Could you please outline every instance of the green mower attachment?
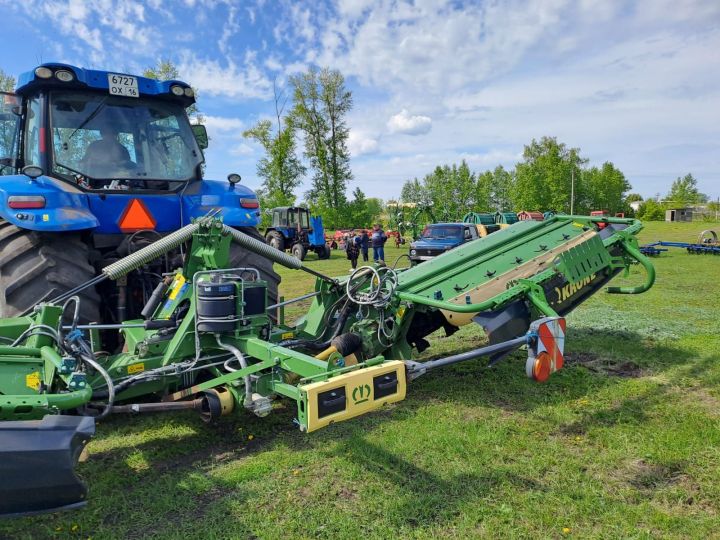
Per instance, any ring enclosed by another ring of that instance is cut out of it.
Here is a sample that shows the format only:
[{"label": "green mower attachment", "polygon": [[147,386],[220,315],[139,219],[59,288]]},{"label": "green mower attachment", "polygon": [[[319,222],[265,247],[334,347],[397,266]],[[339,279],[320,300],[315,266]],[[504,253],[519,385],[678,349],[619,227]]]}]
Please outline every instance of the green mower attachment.
[{"label": "green mower attachment", "polygon": [[[261,417],[273,413],[273,400],[284,398],[295,402],[297,423],[302,431],[311,432],[404,400],[410,383],[427,372],[459,362],[488,358],[491,364],[507,358],[510,352],[526,346],[525,374],[542,383],[562,368],[566,332],[565,315],[636,262],[647,272],[645,282],[634,287],[609,287],[608,293],[638,294],[652,287],[655,276],[651,263],[638,251],[635,236],[642,226],[638,220],[555,215],[546,220],[518,222],[415,267],[400,269],[378,265],[361,267],[349,276],[331,278],[304,266],[302,262],[212,218],[205,217],[108,266],[88,284],[41,305],[26,317],[0,320],[0,384],[0,516],[77,507],[87,502],[85,487],[72,470],[93,432],[95,418],[116,414],[196,409],[205,422],[242,409]],[[165,275],[143,310],[143,318],[115,324],[78,325],[79,290],[122,276],[183,243],[188,243],[183,267]],[[316,279],[314,291],[290,301],[267,305],[267,286],[255,268],[227,268],[231,241],[286,268],[312,273]],[[421,362],[412,358],[431,345],[425,338],[440,328],[451,335],[460,325],[478,323],[488,335],[488,345],[452,356]],[[293,327],[282,323],[284,306],[306,297],[313,300],[307,312]],[[119,333],[121,346],[112,353],[104,352],[103,334]]]}]

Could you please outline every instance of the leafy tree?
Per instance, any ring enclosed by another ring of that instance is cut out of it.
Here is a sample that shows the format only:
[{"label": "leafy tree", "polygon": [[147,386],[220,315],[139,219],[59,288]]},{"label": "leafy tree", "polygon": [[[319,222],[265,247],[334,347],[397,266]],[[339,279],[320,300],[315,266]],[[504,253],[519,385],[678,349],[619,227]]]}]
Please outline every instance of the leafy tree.
[{"label": "leafy tree", "polygon": [[14,77],[6,74],[4,70],[0,69],[0,91],[7,92],[13,92],[16,84],[16,81]]},{"label": "leafy tree", "polygon": [[620,171],[610,162],[605,162],[601,168],[595,167],[585,170],[582,174],[583,190],[585,194],[585,204],[592,210],[607,210],[612,213],[621,212],[627,212],[629,207],[625,198],[625,194],[631,187],[624,174]]},{"label": "leafy tree", "polygon": [[523,161],[517,164],[514,182],[511,195],[516,210],[528,210],[543,211],[552,209],[556,211],[568,213],[571,209],[571,186],[573,175],[575,179],[575,213],[588,212],[588,206],[580,172],[581,168],[588,161],[580,157],[578,148],[569,148],[563,143],[559,143],[555,137],[543,137],[540,141],[532,140],[531,145],[526,145],[523,154]]},{"label": "leafy tree", "polygon": [[359,186],[353,192],[353,201],[348,205],[350,218],[346,225],[353,227],[368,227],[372,218],[371,213],[370,215],[367,198]]},{"label": "leafy tree", "polygon": [[506,212],[514,210],[512,196],[514,189],[514,177],[512,172],[507,171],[499,164],[492,173],[488,172],[492,176],[491,181],[490,204],[491,209],[495,211]]},{"label": "leafy tree", "polygon": [[404,203],[430,204],[429,196],[423,184],[416,178],[405,181],[401,190],[400,200]]},{"label": "leafy tree", "polygon": [[640,206],[637,212],[637,217],[642,220],[649,221],[663,221],[665,218],[665,208],[662,204],[651,198],[643,202]]},{"label": "leafy tree", "polygon": [[635,193],[630,193],[625,197],[625,201],[628,203],[639,201],[643,201],[643,197],[639,194]]},{"label": "leafy tree", "polygon": [[671,205],[679,207],[696,205],[706,202],[709,198],[704,194],[700,193],[697,187],[697,181],[690,173],[682,177],[678,177],[672,184],[670,192],[666,198]]},{"label": "leafy tree", "polygon": [[[143,73],[144,78],[145,77],[162,81],[171,80],[182,80],[178,69],[170,60],[164,59],[160,59],[156,66],[146,68]],[[196,103],[187,108],[187,113],[195,123],[201,124],[204,123],[204,117],[199,111]],[[197,102],[198,94],[197,89],[193,87],[193,91]]]},{"label": "leafy tree", "polygon": [[[243,136],[254,140],[261,144],[265,152],[265,156],[258,161],[257,168],[257,174],[263,180],[262,187],[257,194],[261,200],[262,208],[269,210],[278,206],[288,206],[294,204],[295,198],[294,190],[300,185],[306,170],[296,154],[295,129],[292,118],[288,116],[282,117],[287,99],[274,87],[276,126],[274,132],[271,120],[261,120],[253,127],[244,132]],[[263,215],[263,225],[267,225],[271,216],[266,211]]]},{"label": "leafy tree", "polygon": [[371,198],[373,197],[367,199],[367,211],[370,219],[368,220],[371,222],[376,222],[380,217],[383,213],[384,207],[382,199],[378,198]]},{"label": "leafy tree", "polygon": [[323,214],[330,228],[335,228],[340,224],[347,201],[345,194],[348,182],[352,179],[349,151],[347,147],[349,132],[345,119],[352,106],[352,94],[345,86],[344,78],[339,71],[326,68],[321,70],[311,67],[307,72],[290,78],[290,84],[293,90],[294,105],[291,115],[295,124],[304,135],[305,149],[304,154],[314,172],[312,180],[312,188],[306,195],[309,202]]}]

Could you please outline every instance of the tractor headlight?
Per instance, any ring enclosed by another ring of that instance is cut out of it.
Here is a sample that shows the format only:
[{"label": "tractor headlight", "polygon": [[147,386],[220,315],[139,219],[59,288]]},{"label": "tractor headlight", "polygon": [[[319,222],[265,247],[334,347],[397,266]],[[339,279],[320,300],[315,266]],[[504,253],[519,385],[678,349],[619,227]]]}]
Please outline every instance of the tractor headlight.
[{"label": "tractor headlight", "polygon": [[52,70],[46,67],[41,66],[41,67],[36,68],[34,72],[36,76],[43,79],[47,79],[51,78],[53,74]]},{"label": "tractor headlight", "polygon": [[181,86],[175,85],[174,85],[169,88],[174,95],[179,97],[184,95],[184,90]]},{"label": "tractor headlight", "polygon": [[65,70],[59,70],[55,72],[55,77],[59,80],[63,82],[70,82],[74,80],[74,75],[71,71]]},{"label": "tractor headlight", "polygon": [[184,95],[187,97],[192,97],[194,96],[194,92],[192,88],[188,87],[184,89]]}]

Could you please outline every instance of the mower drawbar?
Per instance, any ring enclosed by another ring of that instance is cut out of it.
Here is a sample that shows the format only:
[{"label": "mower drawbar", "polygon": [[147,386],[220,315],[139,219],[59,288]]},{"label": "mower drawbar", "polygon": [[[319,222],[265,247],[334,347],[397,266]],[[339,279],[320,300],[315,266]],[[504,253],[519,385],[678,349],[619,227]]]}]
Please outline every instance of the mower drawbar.
[{"label": "mower drawbar", "polygon": [[75,473],[74,468],[84,448],[95,432],[95,419],[88,416],[47,415],[40,420],[0,422],[0,510],[0,517],[8,517],[79,508],[87,503],[87,487]]}]

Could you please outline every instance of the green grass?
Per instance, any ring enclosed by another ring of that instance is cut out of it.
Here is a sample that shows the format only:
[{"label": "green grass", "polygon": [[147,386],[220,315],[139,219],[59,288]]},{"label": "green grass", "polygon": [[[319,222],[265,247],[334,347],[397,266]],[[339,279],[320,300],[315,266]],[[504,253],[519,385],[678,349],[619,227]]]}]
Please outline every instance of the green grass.
[{"label": "green grass", "polygon": [[[208,427],[191,413],[115,418],[99,424],[97,436],[89,445],[90,459],[78,468],[91,487],[89,505],[82,511],[0,522],[0,537],[117,538],[466,538],[489,537],[534,538],[717,538],[720,514],[720,257],[690,255],[676,248],[656,259],[658,282],[650,292],[641,296],[596,295],[568,318],[567,367],[542,386],[526,379],[522,351],[490,370],[472,361],[421,378],[410,385],[408,400],[376,413],[305,436],[292,425],[293,404],[280,405],[271,417],[260,419],[241,413]],[[691,240],[704,227],[700,224],[649,223],[640,240]],[[483,340],[479,329],[469,325],[450,338],[434,336],[428,356],[463,350]],[[282,293],[288,298],[308,291],[312,283],[303,273],[283,270]],[[346,273],[350,264],[336,251],[328,262],[308,257],[309,266],[331,274]],[[639,282],[640,270],[636,269],[618,282]],[[389,262],[402,252],[389,248]],[[302,308],[294,308],[287,319],[300,315]]]}]

